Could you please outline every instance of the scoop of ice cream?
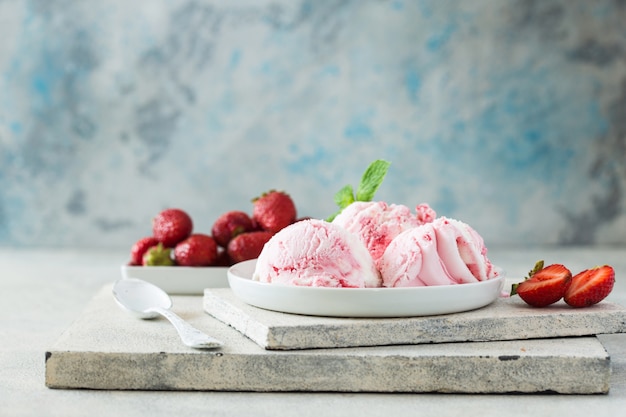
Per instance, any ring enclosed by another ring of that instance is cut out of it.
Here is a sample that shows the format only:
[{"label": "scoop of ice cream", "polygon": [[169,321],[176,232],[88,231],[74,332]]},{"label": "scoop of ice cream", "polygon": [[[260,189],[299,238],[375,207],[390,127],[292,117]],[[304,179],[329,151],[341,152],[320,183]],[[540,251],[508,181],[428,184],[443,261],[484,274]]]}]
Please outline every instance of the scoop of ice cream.
[{"label": "scoop of ice cream", "polygon": [[360,288],[381,286],[380,276],[372,258],[364,244],[356,236],[339,226],[322,220],[312,219],[297,222],[279,231],[267,242],[258,258],[252,279],[261,282],[300,286]]},{"label": "scoop of ice cream", "polygon": [[334,218],[333,223],[356,235],[366,246],[377,266],[379,261],[387,247],[396,236],[408,229],[413,228],[421,224],[416,215],[407,207],[403,205],[389,204],[381,201],[371,202],[363,202],[357,201],[344,208],[342,212]]},{"label": "scoop of ice cream", "polygon": [[467,282],[483,281],[495,277],[497,273],[492,264],[487,257],[487,250],[482,237],[471,226],[458,220],[441,217],[433,222],[433,226],[436,231],[438,253],[447,269],[455,280],[460,283]]},{"label": "scoop of ice cream", "polygon": [[470,226],[460,221],[444,217],[440,217],[433,221],[408,230],[401,233],[389,244],[379,262],[379,267],[383,281],[383,287],[402,287],[458,284],[482,281],[496,277],[498,273],[487,257],[487,249],[481,236]]},{"label": "scoop of ice cream", "polygon": [[420,224],[429,223],[434,221],[436,217],[436,213],[427,203],[423,203],[416,206],[416,212],[418,221]]}]

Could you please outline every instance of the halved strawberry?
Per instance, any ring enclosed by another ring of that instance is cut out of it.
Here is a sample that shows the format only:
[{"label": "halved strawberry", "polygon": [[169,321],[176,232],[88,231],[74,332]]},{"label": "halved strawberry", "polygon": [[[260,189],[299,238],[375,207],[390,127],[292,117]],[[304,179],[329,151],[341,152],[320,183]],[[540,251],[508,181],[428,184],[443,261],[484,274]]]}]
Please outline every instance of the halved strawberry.
[{"label": "halved strawberry", "polygon": [[554,303],[560,300],[564,295],[572,277],[571,272],[564,266],[560,264],[554,264],[544,267],[544,261],[538,261],[525,280],[517,284],[513,284],[511,291],[511,295],[519,295],[527,304],[537,307],[543,307]]},{"label": "halved strawberry", "polygon": [[582,271],[574,276],[564,296],[565,302],[572,307],[586,307],[598,303],[608,296],[614,287],[615,279],[615,273],[613,267],[608,265],[604,265]]}]

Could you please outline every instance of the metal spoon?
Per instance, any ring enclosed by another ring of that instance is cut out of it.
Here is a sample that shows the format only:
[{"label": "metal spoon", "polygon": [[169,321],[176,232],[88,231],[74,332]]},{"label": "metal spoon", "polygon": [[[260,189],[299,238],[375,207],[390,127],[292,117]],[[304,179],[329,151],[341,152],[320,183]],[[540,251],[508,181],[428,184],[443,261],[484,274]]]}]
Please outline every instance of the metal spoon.
[{"label": "metal spoon", "polygon": [[114,285],[112,292],[117,303],[124,309],[129,311],[139,318],[144,319],[150,319],[162,315],[172,323],[178,332],[183,342],[188,346],[199,349],[214,348],[222,346],[223,342],[209,336],[192,326],[170,310],[172,303],[171,299],[165,291],[158,287],[148,282],[138,279],[128,278],[118,280]]}]

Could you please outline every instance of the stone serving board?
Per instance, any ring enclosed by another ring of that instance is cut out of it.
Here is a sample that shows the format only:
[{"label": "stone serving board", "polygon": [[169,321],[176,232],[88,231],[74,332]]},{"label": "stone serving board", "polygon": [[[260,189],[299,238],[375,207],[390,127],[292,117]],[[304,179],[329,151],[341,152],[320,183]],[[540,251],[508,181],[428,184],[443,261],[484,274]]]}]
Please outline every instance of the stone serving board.
[{"label": "stone serving board", "polygon": [[289,350],[319,348],[353,347],[481,341],[503,341],[507,340],[583,336],[626,332],[626,308],[606,301],[590,307],[577,309],[569,307],[562,301],[545,308],[533,308],[524,303],[519,297],[499,298],[493,303],[480,309],[454,314],[406,318],[333,318],[290,314],[261,309],[244,303],[228,288],[205,289],[203,304],[205,312],[236,329],[266,350]]},{"label": "stone serving board", "polygon": [[463,343],[451,343],[279,351],[264,349],[238,331],[203,312],[203,296],[173,296],[174,311],[197,327],[224,341],[226,345],[216,350],[195,350],[182,345],[173,327],[164,319],[142,321],[121,310],[115,303],[111,294],[111,286],[105,286],[92,300],[83,313],[45,354],[45,383],[49,388],[64,389],[232,391],[403,392],[478,393],[543,393],[584,394],[607,393],[609,389],[611,366],[609,355],[595,336],[584,337]]}]

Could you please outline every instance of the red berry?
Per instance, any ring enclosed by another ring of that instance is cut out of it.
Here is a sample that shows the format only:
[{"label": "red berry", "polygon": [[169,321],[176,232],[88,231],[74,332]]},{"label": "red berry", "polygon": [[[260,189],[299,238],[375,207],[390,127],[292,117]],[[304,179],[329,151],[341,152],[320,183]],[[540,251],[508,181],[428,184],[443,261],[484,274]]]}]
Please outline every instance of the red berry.
[{"label": "red berry", "polygon": [[582,271],[574,276],[564,296],[565,302],[572,307],[586,307],[598,303],[608,296],[612,290],[615,282],[615,273],[613,268],[609,265],[605,265]]},{"label": "red berry", "polygon": [[218,254],[217,259],[214,265],[215,266],[227,267],[233,265],[234,263],[230,258],[228,255],[227,250],[224,248],[218,248]]},{"label": "red berry", "polygon": [[539,261],[526,279],[522,283],[512,285],[511,295],[517,294],[529,305],[537,307],[543,307],[554,303],[558,301],[563,297],[572,277],[571,272],[564,266],[560,264],[553,264],[543,268],[543,261]]},{"label": "red berry", "polygon": [[274,235],[270,232],[264,231],[256,231],[252,232],[243,233],[237,236],[228,244],[227,253],[233,263],[236,263],[257,258],[261,252],[265,243]]},{"label": "red berry", "polygon": [[204,234],[191,234],[188,238],[177,244],[174,249],[174,259],[178,266],[184,266],[197,267],[200,266],[209,266],[214,264],[218,257],[217,244],[211,236]]},{"label": "red berry", "polygon": [[150,248],[158,244],[158,240],[151,236],[147,237],[144,237],[138,240],[131,248],[131,252],[129,264],[133,266],[138,266],[143,264],[143,257],[146,251]]},{"label": "red berry", "polygon": [[180,209],[172,208],[164,210],[155,216],[152,222],[153,236],[166,247],[173,247],[178,243],[185,239],[191,234],[193,227],[192,219],[186,212]]},{"label": "red berry", "polygon": [[294,202],[288,194],[278,191],[272,190],[253,200],[253,218],[263,230],[275,233],[279,231],[283,228],[293,223],[296,219],[296,208]]},{"label": "red berry", "polygon": [[212,227],[211,234],[217,244],[224,248],[226,248],[231,239],[242,233],[254,230],[254,225],[249,215],[242,211],[233,210],[222,214],[214,223]]}]

